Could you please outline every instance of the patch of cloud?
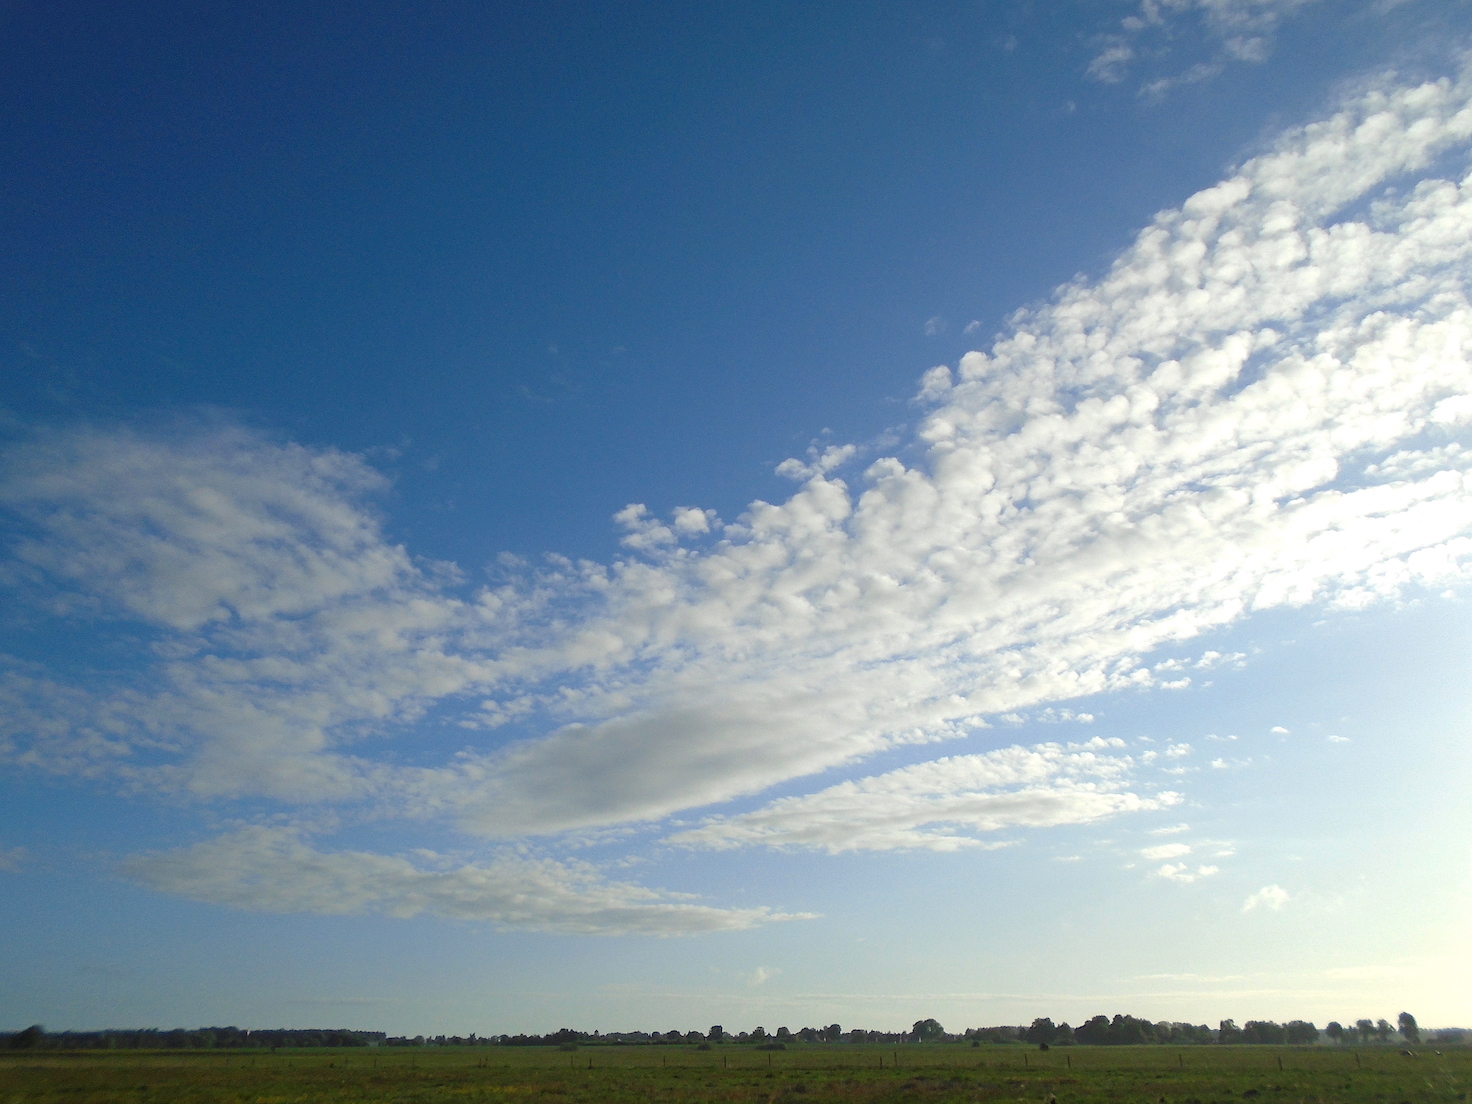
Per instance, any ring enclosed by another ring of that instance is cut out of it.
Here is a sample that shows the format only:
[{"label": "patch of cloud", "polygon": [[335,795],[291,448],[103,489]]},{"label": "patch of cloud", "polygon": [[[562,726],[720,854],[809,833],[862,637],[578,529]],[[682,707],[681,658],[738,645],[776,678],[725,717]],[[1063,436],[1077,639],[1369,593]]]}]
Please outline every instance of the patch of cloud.
[{"label": "patch of cloud", "polygon": [[983,754],[944,758],[837,785],[809,795],[779,799],[748,814],[709,817],[700,826],[673,834],[665,842],[684,847],[719,849],[752,846],[819,849],[828,851],[921,849],[943,851],[1006,846],[977,839],[977,834],[1016,828],[1041,828],[1093,822],[1119,813],[1168,807],[1181,799],[1171,792],[1144,797],[1122,789],[1132,764],[1128,757],[1069,751],[1054,743],[1028,748],[1017,746]]},{"label": "patch of cloud", "polygon": [[1224,71],[1225,66],[1222,62],[1204,63],[1195,64],[1185,71],[1175,76],[1158,78],[1142,85],[1139,94],[1145,98],[1156,99],[1162,97],[1175,88],[1210,80]]},{"label": "patch of cloud", "polygon": [[852,459],[857,454],[857,446],[850,444],[840,445],[827,445],[820,450],[816,445],[809,447],[807,463],[791,457],[777,465],[775,474],[801,482],[823,478]]},{"label": "patch of cloud", "polygon": [[401,919],[426,914],[452,919],[486,921],[502,928],[592,934],[678,935],[748,929],[768,922],[809,917],[776,912],[765,908],[723,909],[698,904],[634,884],[606,880],[591,865],[503,854],[484,864],[449,865],[430,853],[420,853],[421,864],[399,857],[356,851],[323,852],[308,845],[293,828],[248,827],[187,848],[133,857],[122,868],[125,875],[156,890],[196,900],[254,911],[316,913],[334,915],[377,913]]},{"label": "patch of cloud", "polygon": [[939,315],[935,315],[928,319],[925,323],[923,329],[925,336],[930,337],[937,336],[946,331],[947,325],[945,318]]},{"label": "patch of cloud", "polygon": [[1326,741],[1333,743],[1346,743],[1351,742],[1350,738],[1345,737],[1338,735],[1331,734],[1326,737]]},{"label": "patch of cloud", "polygon": [[1278,885],[1274,884],[1263,887],[1248,897],[1244,902],[1241,911],[1245,913],[1261,908],[1273,911],[1280,911],[1290,899],[1290,894]]},{"label": "patch of cloud", "polygon": [[[1317,603],[1353,610],[1419,585],[1465,585],[1472,556],[1472,478],[1448,446],[1472,421],[1472,307],[1464,281],[1472,258],[1472,179],[1427,179],[1388,191],[1472,140],[1472,85],[1467,77],[1369,90],[1152,222],[1099,280],[1069,283],[1045,306],[1013,315],[1007,334],[934,377],[920,426],[850,482],[837,476],[855,447],[825,444],[777,469],[801,484],[784,502],[757,501],[729,525],[693,505],[660,519],[638,504],[619,512],[627,552],[608,565],[549,556],[538,568],[501,562],[489,584],[469,588],[452,567],[421,562],[387,537],[372,504],[387,482],[361,458],[216,426],[168,437],[86,426],[17,438],[0,457],[0,500],[12,532],[0,577],[31,608],[94,632],[143,637],[133,667],[85,681],[15,661],[0,671],[0,762],[208,798],[253,795],[300,803],[360,801],[385,814],[440,817],[493,839],[599,830],[716,805],[891,751],[975,734],[993,719],[1164,681],[1140,659],[1263,610]],[[1061,769],[1034,787],[987,788],[992,759],[959,755],[704,822],[684,842],[699,846],[972,847],[993,827],[1073,823],[1161,802]],[[466,723],[466,746],[425,765],[416,727],[432,709]]]},{"label": "patch of cloud", "polygon": [[1147,861],[1156,861],[1184,856],[1191,853],[1193,849],[1190,845],[1179,843],[1153,846],[1141,850],[1141,854]]},{"label": "patch of cloud", "polygon": [[1200,879],[1212,876],[1218,873],[1220,868],[1214,865],[1199,865],[1193,872],[1187,863],[1166,863],[1157,868],[1153,873],[1157,877],[1183,884],[1191,884]]},{"label": "patch of cloud", "polygon": [[1116,737],[1102,737],[1096,736],[1086,741],[1080,742],[1070,742],[1065,747],[1070,751],[1105,751],[1115,749],[1124,749],[1127,745],[1123,739]]},{"label": "patch of cloud", "polygon": [[[1058,708],[1048,707],[1035,714],[1033,719],[1036,723],[1047,724],[1071,723],[1090,724],[1096,720],[1095,714],[1087,712],[1080,712],[1067,708]],[[1123,740],[1118,744],[1109,746],[1123,746]]]},{"label": "patch of cloud", "polygon": [[1149,830],[1147,834],[1159,836],[1179,834],[1190,830],[1190,825],[1186,823],[1180,823],[1175,825],[1165,826]]},{"label": "patch of cloud", "polygon": [[747,984],[753,987],[762,986],[782,973],[781,968],[772,968],[764,966],[759,966],[747,977]]},{"label": "patch of cloud", "polygon": [[1270,734],[1282,735],[1286,735],[1290,734],[1290,730],[1282,726],[1275,726],[1270,729]]},{"label": "patch of cloud", "polygon": [[14,872],[19,870],[27,859],[27,850],[23,847],[15,847],[13,848],[0,848],[0,871],[9,872]]},{"label": "patch of cloud", "polygon": [[1195,63],[1182,72],[1146,82],[1139,91],[1143,97],[1160,97],[1176,87],[1208,81],[1222,72],[1230,62],[1261,63],[1271,55],[1274,38],[1281,23],[1318,0],[1141,0],[1137,8],[1121,21],[1117,31],[1101,36],[1097,43],[1097,52],[1085,70],[1090,78],[1105,83],[1120,83],[1138,62],[1170,55],[1171,43],[1185,33],[1194,33],[1209,42],[1212,57]]},{"label": "patch of cloud", "polygon": [[940,365],[926,372],[921,381],[921,387],[916,397],[917,402],[932,404],[944,398],[954,385],[950,368],[946,365]]}]

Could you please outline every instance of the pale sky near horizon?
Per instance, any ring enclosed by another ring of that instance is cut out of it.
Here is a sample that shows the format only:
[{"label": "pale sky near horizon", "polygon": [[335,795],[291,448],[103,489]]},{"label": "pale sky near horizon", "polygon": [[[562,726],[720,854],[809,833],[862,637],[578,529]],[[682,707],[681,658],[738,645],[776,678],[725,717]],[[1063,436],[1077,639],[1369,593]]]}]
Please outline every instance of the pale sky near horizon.
[{"label": "pale sky near horizon", "polygon": [[1472,4],[1425,0],[1081,0],[1077,3],[370,5],[14,4],[5,10],[0,251],[0,921],[19,953],[0,960],[1,1027],[350,1026],[412,1034],[824,1025],[895,1030],[932,1015],[948,1029],[1125,1012],[1158,1020],[1387,1018],[1472,1027],[1468,600],[1472,586]]}]

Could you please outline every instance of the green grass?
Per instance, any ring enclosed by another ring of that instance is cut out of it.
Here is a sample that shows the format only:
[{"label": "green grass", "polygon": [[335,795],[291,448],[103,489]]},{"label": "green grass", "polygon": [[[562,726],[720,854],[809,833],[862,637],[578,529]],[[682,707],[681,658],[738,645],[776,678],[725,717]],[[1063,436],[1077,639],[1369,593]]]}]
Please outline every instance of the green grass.
[{"label": "green grass", "polygon": [[936,1104],[1028,1101],[1040,1104],[1055,1094],[1059,1104],[1123,1101],[1152,1104],[1297,1104],[1305,1102],[1422,1103],[1467,1101],[1472,1084],[1472,1051],[1420,1049],[1414,1059],[1392,1049],[1351,1050],[1265,1047],[1076,1047],[1043,1052],[1018,1047],[908,1046],[898,1048],[840,1045],[765,1052],[734,1046],[702,1051],[686,1047],[587,1047],[572,1053],[548,1048],[370,1048],[284,1052],[40,1052],[0,1055],[0,1104],[442,1104],[578,1104],[599,1101],[657,1104],[820,1104],[831,1102]]}]

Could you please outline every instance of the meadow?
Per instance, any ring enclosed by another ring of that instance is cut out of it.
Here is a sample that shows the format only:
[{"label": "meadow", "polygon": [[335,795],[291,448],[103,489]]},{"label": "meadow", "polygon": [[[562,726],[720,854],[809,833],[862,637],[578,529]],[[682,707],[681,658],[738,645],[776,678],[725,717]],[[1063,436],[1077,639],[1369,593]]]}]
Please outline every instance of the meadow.
[{"label": "meadow", "polygon": [[635,1104],[812,1104],[823,1102],[947,1102],[1030,1101],[1036,1104],[1134,1101],[1146,1104],[1292,1104],[1333,1101],[1389,1104],[1467,1101],[1472,1079],[1472,1050],[1420,1051],[1412,1059],[1393,1049],[1241,1047],[1069,1047],[1044,1052],[1018,1047],[970,1047],[940,1044],[885,1047],[855,1045],[803,1047],[769,1053],[746,1047],[586,1047],[572,1052],[547,1048],[366,1048],[264,1052],[36,1052],[0,1056],[0,1104],[417,1104],[629,1102]]}]

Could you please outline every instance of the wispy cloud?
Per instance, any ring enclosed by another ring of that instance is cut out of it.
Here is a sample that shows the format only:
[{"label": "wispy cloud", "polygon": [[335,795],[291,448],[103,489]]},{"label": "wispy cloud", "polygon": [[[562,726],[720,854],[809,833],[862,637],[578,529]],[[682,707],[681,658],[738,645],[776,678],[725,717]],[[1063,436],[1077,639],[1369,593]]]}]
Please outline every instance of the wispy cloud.
[{"label": "wispy cloud", "polygon": [[504,854],[484,864],[468,864],[446,869],[425,869],[404,858],[356,851],[323,852],[312,848],[290,828],[250,827],[183,849],[133,857],[122,868],[127,875],[156,889],[183,897],[257,911],[344,914],[375,912],[402,918],[424,913],[453,919],[489,921],[501,927],[592,934],[638,934],[672,935],[747,929],[767,922],[808,917],[776,912],[766,908],[724,909],[697,904],[630,883],[607,881],[592,866]]},{"label": "wispy cloud", "polygon": [[769,981],[783,973],[780,968],[772,968],[764,966],[758,966],[747,978],[748,985],[753,987],[765,985]]},{"label": "wispy cloud", "polygon": [[1179,843],[1151,846],[1141,850],[1141,854],[1146,860],[1155,861],[1179,857],[1191,853],[1193,849],[1190,845]]},{"label": "wispy cloud", "polygon": [[1277,29],[1282,22],[1318,0],[1142,0],[1133,12],[1122,20],[1117,31],[1102,36],[1086,72],[1094,79],[1108,84],[1123,81],[1140,58],[1168,54],[1171,40],[1188,28],[1212,42],[1214,55],[1211,60],[1197,62],[1182,72],[1147,82],[1141,89],[1142,96],[1159,96],[1178,86],[1206,81],[1220,74],[1229,62],[1262,62],[1271,54]]},{"label": "wispy cloud", "polygon": [[1067,752],[1058,745],[1048,744],[1031,748],[1013,747],[985,754],[944,758],[861,780],[841,783],[810,795],[780,799],[753,812],[731,817],[712,817],[699,827],[673,834],[667,842],[689,847],[722,848],[749,846],[817,848],[829,851],[915,849],[945,851],[1006,845],[981,841],[975,834],[1011,828],[1037,828],[1089,822],[1120,813],[1167,807],[1180,799],[1174,792],[1144,797],[1119,789],[1132,763],[1127,757],[1098,756],[1092,752]]},{"label": "wispy cloud", "polygon": [[1290,899],[1290,895],[1277,884],[1265,886],[1248,897],[1241,908],[1244,913],[1253,911],[1259,908],[1263,908],[1273,911],[1281,910]]}]

